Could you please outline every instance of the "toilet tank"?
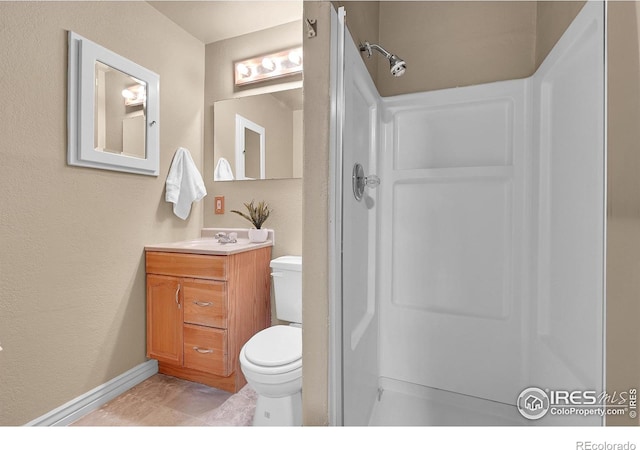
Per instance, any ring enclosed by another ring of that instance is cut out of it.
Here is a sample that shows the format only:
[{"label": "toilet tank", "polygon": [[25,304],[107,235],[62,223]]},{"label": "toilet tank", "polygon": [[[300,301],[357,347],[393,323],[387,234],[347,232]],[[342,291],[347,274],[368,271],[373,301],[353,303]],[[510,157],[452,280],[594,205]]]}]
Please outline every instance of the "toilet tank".
[{"label": "toilet tank", "polygon": [[274,288],[274,293],[276,309],[276,315],[279,320],[295,323],[302,323],[302,285],[301,281],[302,257],[298,256],[283,256],[272,260],[270,264],[272,280]]}]

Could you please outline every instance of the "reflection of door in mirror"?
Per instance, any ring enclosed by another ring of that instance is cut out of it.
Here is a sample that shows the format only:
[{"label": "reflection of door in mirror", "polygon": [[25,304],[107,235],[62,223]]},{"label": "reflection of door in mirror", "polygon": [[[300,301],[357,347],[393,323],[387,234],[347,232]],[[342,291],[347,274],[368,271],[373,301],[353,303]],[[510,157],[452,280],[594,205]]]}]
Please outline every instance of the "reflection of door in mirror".
[{"label": "reflection of door in mirror", "polygon": [[236,113],[235,167],[236,169],[236,179],[241,180],[265,179],[265,171],[266,163],[265,159],[266,151],[266,133],[265,128]]},{"label": "reflection of door in mirror", "polygon": [[100,62],[96,61],[95,66],[96,87],[95,91],[94,138],[94,146],[96,151],[109,152],[142,159],[146,158],[145,146],[146,124],[145,112],[146,102],[146,85],[138,80],[120,71]]},{"label": "reflection of door in mirror", "polygon": [[245,171],[245,177],[249,179],[260,179],[260,164],[261,160],[260,153],[260,135],[251,129],[245,128],[245,143],[244,147]]}]

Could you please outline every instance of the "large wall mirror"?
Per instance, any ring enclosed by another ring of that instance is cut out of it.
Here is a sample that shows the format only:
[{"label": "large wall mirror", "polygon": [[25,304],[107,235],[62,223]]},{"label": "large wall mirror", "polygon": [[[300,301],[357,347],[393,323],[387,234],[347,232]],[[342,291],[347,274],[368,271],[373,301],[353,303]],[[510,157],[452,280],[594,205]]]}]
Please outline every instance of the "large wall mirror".
[{"label": "large wall mirror", "polygon": [[68,109],[68,164],[72,165],[97,168],[157,176],[159,172],[159,76],[145,68],[86,39],[73,32],[69,32]]},{"label": "large wall mirror", "polygon": [[302,178],[302,150],[303,146],[302,129],[302,88],[293,89],[219,101],[214,103],[214,181],[298,178]]}]

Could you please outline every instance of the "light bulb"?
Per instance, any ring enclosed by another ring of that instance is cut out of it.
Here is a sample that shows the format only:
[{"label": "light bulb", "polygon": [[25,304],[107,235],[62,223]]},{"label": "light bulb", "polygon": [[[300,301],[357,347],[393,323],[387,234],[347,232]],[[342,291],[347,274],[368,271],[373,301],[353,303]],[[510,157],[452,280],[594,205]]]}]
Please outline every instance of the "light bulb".
[{"label": "light bulb", "polygon": [[274,70],[275,66],[275,65],[272,59],[267,57],[266,57],[262,59],[262,63],[261,63],[264,68],[270,71]]},{"label": "light bulb", "polygon": [[296,65],[300,65],[302,60],[302,56],[298,50],[294,50],[290,52],[289,51],[288,57],[289,61],[294,64]]},{"label": "light bulb", "polygon": [[250,70],[248,66],[242,63],[238,63],[236,67],[239,74],[245,77],[249,76],[251,71]]}]

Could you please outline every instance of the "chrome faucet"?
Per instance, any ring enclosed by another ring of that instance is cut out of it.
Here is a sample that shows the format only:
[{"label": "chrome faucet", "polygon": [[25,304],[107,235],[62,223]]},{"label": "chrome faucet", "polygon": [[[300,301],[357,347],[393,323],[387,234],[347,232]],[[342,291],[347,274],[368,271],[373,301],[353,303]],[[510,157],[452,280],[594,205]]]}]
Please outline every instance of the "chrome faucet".
[{"label": "chrome faucet", "polygon": [[237,242],[237,233],[231,233],[227,235],[226,233],[222,232],[217,232],[214,237],[218,240],[218,242],[222,244],[235,243]]}]

